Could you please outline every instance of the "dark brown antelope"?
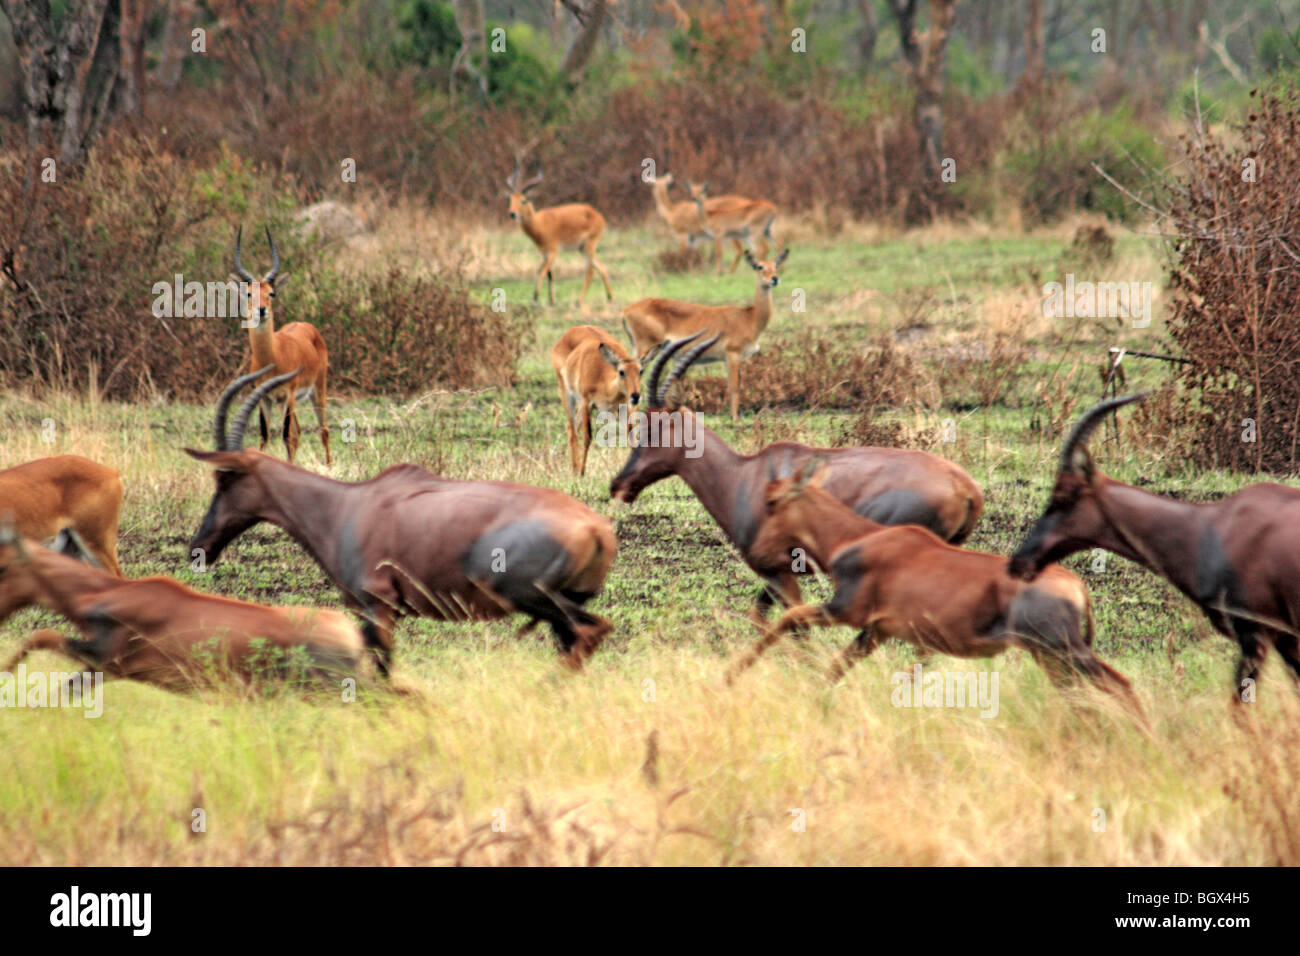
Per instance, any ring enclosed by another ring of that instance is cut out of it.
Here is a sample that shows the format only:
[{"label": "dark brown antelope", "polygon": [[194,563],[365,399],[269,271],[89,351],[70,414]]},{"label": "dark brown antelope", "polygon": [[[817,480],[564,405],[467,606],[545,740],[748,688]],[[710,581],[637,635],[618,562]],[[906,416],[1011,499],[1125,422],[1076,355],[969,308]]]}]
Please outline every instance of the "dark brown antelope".
[{"label": "dark brown antelope", "polygon": [[1067,437],[1061,451],[1056,482],[1045,511],[1011,559],[1011,573],[1033,580],[1043,567],[1080,550],[1102,548],[1129,559],[1164,577],[1201,609],[1215,629],[1238,642],[1241,652],[1236,675],[1238,693],[1252,687],[1270,646],[1276,647],[1296,680],[1300,676],[1300,489],[1273,483],[1258,483],[1216,502],[1199,504],[1177,501],[1124,484],[1103,474],[1095,465],[1087,448],[1087,439],[1108,413],[1145,396],[1131,395],[1100,402],[1082,416]]},{"label": "dark brown antelope", "polygon": [[883,524],[919,524],[954,542],[966,540],[984,507],[981,489],[961,467],[921,451],[871,447],[821,449],[791,442],[773,443],[750,457],[736,453],[687,409],[668,409],[668,390],[716,340],[717,336],[699,343],[679,358],[665,377],[665,364],[702,333],[666,345],[650,369],[642,395],[647,407],[635,448],[610,488],[613,499],[631,504],[647,486],[674,475],[684,480],[753,570],[765,581],[752,614],[761,621],[775,599],[788,605],[800,603],[798,576],[789,550],[797,544],[792,540],[760,550],[755,545],[764,516],[763,490],[769,468],[778,463],[797,468],[816,456],[829,464],[824,489],[858,513]]},{"label": "dark brown antelope", "polygon": [[296,399],[311,397],[318,424],[318,432],[324,448],[327,465],[331,463],[329,432],[326,420],[326,394],[329,359],[324,339],[314,325],[304,322],[289,323],[276,330],[272,307],[280,271],[280,258],[268,227],[266,233],[272,256],[272,268],[260,281],[243,267],[241,256],[242,226],[236,240],[234,261],[237,274],[249,287],[247,318],[251,351],[249,372],[271,365],[279,376],[291,369],[297,369],[295,376],[275,392],[267,395],[258,410],[262,449],[268,445],[272,400],[284,403],[282,433],[288,460],[292,462],[299,444],[300,429],[296,411]]},{"label": "dark brown antelope", "polygon": [[364,617],[362,632],[384,674],[389,673],[394,619],[414,614],[441,620],[495,619],[520,611],[551,625],[567,663],[578,670],[611,628],[608,622],[582,608],[600,590],[618,547],[609,521],[560,491],[510,483],[444,479],[412,464],[397,465],[364,482],[345,484],[241,447],[251,409],[288,377],[272,378],[257,387],[239,409],[227,434],[226,415],[233,396],[266,370],[236,379],[220,398],[215,414],[216,451],[185,450],[213,468],[217,490],[191,545],[214,563],[228,544],[250,527],[267,520],[285,530],[307,551],[340,590],[345,603]]},{"label": "dark brown antelope", "polygon": [[792,475],[771,478],[764,487],[766,519],[759,539],[796,537],[819,564],[831,572],[836,593],[827,604],[792,607],[733,668],[730,678],[747,667],[786,633],[813,625],[848,625],[862,629],[829,672],[830,680],[838,680],[854,663],[870,654],[884,639],[892,637],[913,643],[923,651],[968,658],[993,656],[1013,646],[1027,650],[1057,684],[1082,676],[1120,699],[1140,717],[1141,709],[1126,678],[1096,657],[1092,649],[1093,625],[1090,596],[1083,581],[1058,565],[1046,567],[1032,585],[1009,575],[1007,558],[957,548],[918,526],[886,527],[861,516],[818,487],[827,472],[824,464],[814,460]]},{"label": "dark brown antelope", "polygon": [[117,537],[123,487],[116,470],[77,455],[59,455],[32,461],[0,471],[0,519],[7,513],[18,535],[47,543],[60,538],[60,533],[70,529],[78,533],[91,557],[114,575],[120,574],[117,556]]},{"label": "dark brown antelope", "polygon": [[9,673],[33,650],[52,650],[111,677],[137,680],[172,690],[187,689],[216,678],[270,676],[269,667],[283,663],[268,659],[267,650],[306,650],[308,671],[318,676],[351,674],[366,648],[356,626],[341,612],[305,607],[272,608],[201,593],[165,576],[128,581],[74,558],[45,549],[32,539],[22,539],[9,527],[0,531],[0,622],[21,609],[35,604],[64,616],[83,636],[69,638],[51,629],[38,630],[23,641],[14,657],[0,669]]}]

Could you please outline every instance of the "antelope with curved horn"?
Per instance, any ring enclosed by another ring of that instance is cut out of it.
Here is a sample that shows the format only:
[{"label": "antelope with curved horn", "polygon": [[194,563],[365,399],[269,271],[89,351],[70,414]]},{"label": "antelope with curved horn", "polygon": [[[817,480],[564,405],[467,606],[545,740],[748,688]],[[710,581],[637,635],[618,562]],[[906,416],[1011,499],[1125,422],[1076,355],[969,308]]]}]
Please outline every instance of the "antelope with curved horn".
[{"label": "antelope with curved horn", "polygon": [[526,194],[543,180],[540,167],[537,175],[522,185],[517,184],[522,169],[517,165],[507,180],[509,195],[508,214],[511,220],[519,222],[523,231],[543,255],[543,260],[536,277],[533,301],[539,301],[542,278],[546,277],[550,304],[555,305],[552,268],[560,249],[576,248],[582,250],[586,263],[585,277],[578,302],[582,306],[595,269],[599,271],[608,299],[613,300],[612,289],[607,271],[596,255],[596,248],[605,226],[605,218],[591,205],[580,203],[566,204],[537,210]]},{"label": "antelope with curved horn", "polygon": [[237,234],[234,259],[236,272],[249,289],[246,323],[251,347],[250,371],[271,365],[280,373],[292,368],[299,369],[296,377],[265,398],[258,410],[262,450],[268,445],[272,400],[284,403],[282,433],[288,460],[292,462],[299,444],[300,429],[296,412],[296,399],[310,397],[314,408],[327,465],[331,463],[329,432],[326,421],[326,396],[328,365],[328,351],[323,338],[314,325],[304,322],[292,322],[276,330],[271,301],[276,296],[276,280],[283,282],[287,275],[281,276],[278,252],[268,226],[266,233],[272,256],[272,267],[260,281],[244,268],[241,256],[242,225]]},{"label": "antelope with curved horn", "polygon": [[640,368],[622,345],[597,326],[586,325],[570,328],[553,348],[551,358],[564,408],[572,468],[576,474],[583,476],[592,439],[591,410],[593,406],[602,412],[617,414],[620,406],[635,406],[640,400]]},{"label": "antelope with curved horn", "polygon": [[1095,466],[1086,441],[1108,413],[1146,396],[1130,395],[1100,402],[1082,415],[1062,445],[1056,481],[1046,508],[1011,559],[1011,573],[1033,580],[1044,566],[1083,549],[1102,548],[1132,560],[1165,578],[1201,609],[1217,632],[1238,642],[1241,653],[1236,673],[1237,691],[1252,687],[1270,646],[1276,648],[1296,680],[1300,681],[1300,525],[1300,490],[1274,483],[1257,483],[1213,503],[1188,503],[1147,492],[1108,477]]},{"label": "antelope with curved horn", "polygon": [[669,189],[674,181],[673,175],[667,172],[651,181],[652,197],[656,210],[660,216],[680,238],[681,249],[684,253],[699,238],[713,239],[714,235],[708,228],[704,219],[701,205],[692,199],[672,203],[669,197]]},{"label": "antelope with curved horn", "polygon": [[1007,574],[1008,559],[955,547],[918,526],[887,527],[863,517],[818,487],[826,476],[825,464],[813,459],[796,473],[770,479],[764,487],[765,522],[759,540],[796,538],[834,579],[835,594],[827,604],[792,607],[729,672],[729,682],[786,633],[818,624],[845,624],[862,629],[827,675],[833,682],[890,636],[913,643],[924,651],[963,657],[989,657],[1015,646],[1027,650],[1057,684],[1080,675],[1117,697],[1141,719],[1142,711],[1127,679],[1096,656],[1092,649],[1093,624],[1090,596],[1084,583],[1074,574],[1053,564],[1032,585]]},{"label": "antelope with curved horn", "polygon": [[[698,208],[698,217],[714,237],[717,274],[722,275],[723,244],[726,239],[732,239],[736,253],[729,271],[735,272],[742,255],[746,250],[755,251],[759,260],[766,260],[777,210],[774,204],[766,200],[755,200],[736,194],[713,197],[707,196],[708,182],[700,184],[688,181],[688,195]],[[755,250],[754,238],[758,243]]]},{"label": "antelope with curved horn", "polygon": [[756,261],[747,250],[743,253],[756,274],[756,288],[753,302],[747,306],[709,306],[662,298],[648,298],[629,304],[623,311],[623,324],[638,359],[643,364],[657,347],[707,330],[717,332],[711,348],[700,360],[705,362],[726,361],[728,376],[728,394],[732,419],[739,418],[739,373],[741,362],[758,351],[758,339],[770,322],[773,307],[772,290],[780,282],[778,272],[790,253],[786,248],[772,261]]},{"label": "antelope with curved horn", "polygon": [[237,380],[224,393],[215,412],[216,451],[186,450],[187,454],[213,468],[216,488],[211,504],[189,547],[201,549],[209,563],[217,561],[227,545],[250,527],[267,520],[290,533],[340,590],[344,603],[364,618],[362,633],[384,675],[390,670],[394,621],[400,616],[415,615],[441,620],[490,620],[520,612],[551,625],[567,664],[578,670],[612,627],[582,606],[601,589],[618,547],[610,522],[562,492],[519,484],[444,479],[413,464],[394,465],[368,481],[347,484],[241,447],[248,416],[266,393],[288,378],[283,376],[261,383],[243,403],[226,434],[226,414],[234,395],[261,372]]},{"label": "antelope with curved horn", "polygon": [[636,444],[626,464],[609,486],[613,499],[631,504],[647,486],[676,474],[685,481],[746,562],[763,580],[752,615],[760,622],[775,600],[791,606],[800,602],[799,573],[790,551],[799,544],[792,538],[782,541],[769,536],[760,547],[759,534],[765,518],[763,490],[769,470],[777,464],[797,468],[816,456],[827,461],[826,491],[857,513],[885,525],[918,524],[953,542],[960,542],[970,534],[983,508],[983,495],[977,483],[958,465],[921,451],[873,447],[822,449],[791,442],[777,442],[748,457],[734,452],[689,410],[668,408],[668,389],[717,341],[717,335],[696,344],[676,360],[666,377],[663,371],[676,354],[703,334],[699,333],[668,345],[651,366],[642,393],[647,406]]},{"label": "antelope with curved horn", "polygon": [[54,540],[69,528],[79,534],[91,558],[114,575],[120,575],[117,554],[117,536],[122,497],[122,485],[118,471],[78,455],[60,455],[36,460],[0,470],[0,517],[7,513],[16,526],[16,535],[46,542]]},{"label": "antelope with curved horn", "polygon": [[[284,651],[305,648],[309,673],[318,677],[352,674],[366,647],[355,625],[342,612],[304,607],[267,607],[198,592],[168,577],[126,580],[68,556],[51,551],[7,528],[0,530],[0,622],[24,607],[38,605],[62,615],[83,635],[79,638],[67,637],[52,629],[37,630],[21,643],[16,654],[0,670],[11,672],[31,651],[50,650],[74,659],[83,667],[115,677],[137,680],[172,690],[184,690],[226,675],[248,678],[265,675],[268,663],[267,646]],[[84,546],[74,531],[67,533],[78,548]]]}]

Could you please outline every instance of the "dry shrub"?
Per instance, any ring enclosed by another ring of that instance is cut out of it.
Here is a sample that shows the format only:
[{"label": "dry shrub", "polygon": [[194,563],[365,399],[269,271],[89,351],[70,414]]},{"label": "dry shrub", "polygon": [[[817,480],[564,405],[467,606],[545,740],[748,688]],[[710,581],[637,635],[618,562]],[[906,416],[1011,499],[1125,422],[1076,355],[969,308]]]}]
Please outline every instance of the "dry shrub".
[{"label": "dry shrub", "polygon": [[[323,255],[323,241],[300,238],[290,220],[302,197],[292,184],[227,152],[206,163],[183,162],[152,139],[122,134],[111,136],[92,152],[84,171],[26,190],[22,164],[12,153],[0,157],[0,341],[0,382],[93,391],[105,397],[124,399],[144,396],[199,397],[229,380],[247,354],[247,336],[236,315],[155,316],[155,283],[227,281],[236,222],[268,223],[273,230],[287,271],[296,274],[278,301],[278,321],[310,321],[320,329],[330,349],[332,382],[361,389],[406,393],[433,386],[456,388],[509,383],[522,341],[519,322],[472,301],[459,265],[443,260],[438,276],[426,279],[391,270],[378,278],[340,273]],[[269,260],[260,229],[245,231],[245,264],[259,274]]]},{"label": "dry shrub", "polygon": [[1070,263],[1086,267],[1093,267],[1110,262],[1114,256],[1114,240],[1109,231],[1102,225],[1090,225],[1084,224],[1077,228],[1066,254]]},{"label": "dry shrub", "polygon": [[[896,345],[890,336],[884,334],[870,347],[850,346],[807,329],[796,343],[769,349],[746,361],[741,368],[741,396],[744,407],[787,406],[814,408],[933,406],[938,404],[938,389],[931,375]],[[714,413],[726,412],[726,376],[695,377],[683,384],[682,399],[693,409]]]},{"label": "dry shrub", "polygon": [[946,403],[959,407],[985,407],[1006,403],[1024,376],[1030,352],[1025,344],[1009,332],[997,332],[986,342],[979,342],[949,353],[939,370],[939,381]]},{"label": "dry shrub", "polygon": [[697,247],[689,246],[684,249],[679,246],[673,246],[659,252],[654,259],[653,270],[659,273],[677,274],[698,271],[708,266],[709,262],[708,256]]},{"label": "dry shrub", "polygon": [[858,446],[879,447],[906,447],[908,442],[908,434],[904,425],[898,421],[881,422],[875,418],[871,410],[864,410],[848,422],[844,429],[834,442],[836,447]]},{"label": "dry shrub", "polygon": [[[1178,372],[1188,399],[1177,416],[1191,426],[1190,456],[1198,465],[1293,472],[1300,466],[1300,326],[1295,319],[1300,310],[1300,195],[1294,186],[1300,179],[1300,124],[1294,92],[1257,96],[1257,105],[1231,145],[1199,124],[1181,140],[1185,155],[1182,179],[1165,185],[1163,202],[1178,237],[1172,244],[1171,283],[1176,293],[1168,331],[1191,363]],[[1254,441],[1244,440],[1249,431],[1248,419],[1254,422]]]},{"label": "dry shrub", "polygon": [[327,299],[318,300],[319,315],[313,317],[330,345],[334,381],[365,392],[405,396],[431,387],[460,388],[514,384],[516,360],[527,340],[528,324],[516,315],[508,318],[471,299],[464,275],[457,269],[436,278],[411,276],[394,267],[384,276],[350,277],[334,284]]}]

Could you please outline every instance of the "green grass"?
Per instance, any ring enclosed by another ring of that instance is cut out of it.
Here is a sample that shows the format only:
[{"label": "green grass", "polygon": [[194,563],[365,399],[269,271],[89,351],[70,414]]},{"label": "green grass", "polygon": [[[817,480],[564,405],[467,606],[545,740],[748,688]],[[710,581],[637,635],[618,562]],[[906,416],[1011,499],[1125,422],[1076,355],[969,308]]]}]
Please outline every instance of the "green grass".
[{"label": "green grass", "polygon": [[[422,463],[451,477],[514,480],[560,488],[615,520],[621,551],[594,609],[616,627],[582,677],[560,672],[549,636],[513,639],[518,620],[466,625],[409,620],[399,625],[396,663],[411,696],[366,693],[353,705],[323,694],[177,696],[130,683],[109,684],[103,719],[57,710],[0,712],[0,862],[449,862],[809,863],[1269,863],[1299,860],[1297,834],[1281,809],[1296,784],[1295,695],[1277,664],[1266,667],[1260,702],[1243,716],[1228,703],[1235,650],[1163,581],[1112,555],[1097,572],[1086,554],[1067,562],[1093,589],[1099,653],[1131,678],[1153,717],[1148,737],[1092,700],[1064,700],[1018,651],[984,663],[932,660],[931,667],[998,671],[1002,701],[996,719],[958,710],[915,711],[890,707],[891,673],[912,665],[911,649],[889,644],[830,691],[818,676],[849,630],[818,631],[805,648],[779,647],[732,690],[720,681],[727,661],[756,637],[744,618],[758,584],[683,483],[673,478],[648,489],[632,507],[613,511],[607,488],[627,452],[593,447],[586,477],[571,476],[548,349],[568,325],[591,320],[616,331],[618,307],[646,294],[735,303],[753,295],[750,273],[655,275],[648,262],[667,240],[660,232],[619,231],[601,244],[618,300],[612,307],[594,284],[587,317],[575,310],[579,256],[561,256],[555,309],[537,308],[515,388],[421,395],[402,402],[359,396],[332,397],[336,478],[357,481],[401,460]],[[167,574],[198,588],[272,604],[341,605],[322,572],[281,530],[265,525],[248,532],[205,572],[192,571],[186,545],[209,502],[211,476],[181,450],[209,444],[210,409],[178,404],[105,405],[74,396],[0,396],[0,467],[56,452],[78,452],[121,469],[126,489],[119,550],[125,575]],[[795,242],[778,292],[806,291],[807,313],[778,308],[763,350],[791,348],[806,328],[856,349],[922,315],[926,329],[918,347],[941,351],[983,333],[1001,299],[1034,302],[1040,284],[1069,269],[1066,236],[988,237],[940,230],[869,241],[853,236]],[[918,432],[953,417],[958,440],[932,449],[962,464],[986,490],[986,512],[968,546],[1008,554],[1040,511],[1050,485],[1057,438],[1030,429],[1037,385],[1055,375],[1081,410],[1100,393],[1094,370],[1110,344],[1162,350],[1161,330],[1038,321],[1018,331],[1031,355],[1021,382],[995,407],[881,409]],[[1094,449],[1109,475],[1197,501],[1232,491],[1251,477],[1189,470],[1161,439],[1125,429],[1122,445]],[[748,395],[740,423],[709,415],[706,422],[734,447],[752,453],[774,434],[827,445],[842,435],[858,409],[775,409]],[[476,289],[504,288],[512,308],[530,299],[534,254],[517,232],[486,233]],[[1127,236],[1101,279],[1159,278],[1157,257],[1143,239]],[[35,626],[60,626],[50,614],[27,611],[0,625],[0,654]],[[1158,386],[1165,368],[1134,363],[1128,387]],[[300,465],[324,471],[319,443],[305,427]],[[207,832],[191,833],[193,808],[205,808]],[[28,664],[66,670],[65,662],[42,654]],[[44,418],[57,422],[54,444],[40,440]],[[792,808],[805,811],[807,830],[791,829]],[[1097,807],[1108,814],[1104,833],[1091,828]],[[355,442],[340,440],[345,422],[355,424]]]}]

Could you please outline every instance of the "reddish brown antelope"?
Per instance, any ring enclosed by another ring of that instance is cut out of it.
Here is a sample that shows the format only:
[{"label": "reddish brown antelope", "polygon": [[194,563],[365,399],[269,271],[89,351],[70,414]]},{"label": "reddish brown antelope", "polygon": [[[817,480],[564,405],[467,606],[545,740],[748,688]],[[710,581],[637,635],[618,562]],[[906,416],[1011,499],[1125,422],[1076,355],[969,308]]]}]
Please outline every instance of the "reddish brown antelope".
[{"label": "reddish brown antelope", "polygon": [[367,482],[339,482],[241,447],[249,415],[266,393],[288,379],[283,375],[260,384],[240,407],[227,435],[225,418],[234,395],[262,373],[237,379],[222,395],[215,412],[216,451],[185,450],[214,469],[216,491],[192,545],[214,563],[232,540],[254,525],[267,520],[288,532],[313,558],[341,592],[345,603],[364,617],[362,632],[383,674],[389,673],[394,618],[411,614],[442,620],[495,619],[520,611],[551,625],[567,663],[578,670],[611,629],[608,622],[582,608],[600,589],[618,548],[610,522],[562,492],[515,483],[446,480],[412,464],[395,465]]},{"label": "reddish brown antelope", "polygon": [[734,272],[744,251],[754,247],[753,239],[757,239],[757,259],[767,259],[768,241],[773,238],[772,229],[777,213],[776,205],[766,200],[757,200],[734,194],[708,198],[707,193],[709,183],[700,184],[688,183],[689,198],[696,204],[701,219],[714,238],[716,267],[717,274],[722,274],[723,244],[726,239],[732,239],[736,253],[729,271]]},{"label": "reddish brown antelope", "polygon": [[29,462],[0,471],[0,518],[8,512],[18,535],[45,542],[58,538],[61,532],[70,529],[79,534],[92,558],[114,575],[120,574],[117,556],[117,537],[122,495],[122,486],[118,473],[113,469],[77,455],[59,455]]},{"label": "reddish brown antelope", "polygon": [[753,613],[760,621],[775,599],[791,605],[800,602],[800,591],[790,549],[798,543],[792,540],[760,550],[755,544],[764,518],[763,491],[768,468],[779,461],[796,467],[817,456],[829,464],[824,488],[856,512],[884,524],[920,524],[947,540],[959,542],[968,537],[983,508],[982,490],[960,466],[920,451],[870,447],[822,449],[791,442],[777,442],[749,457],[736,453],[687,409],[668,409],[667,391],[716,339],[705,340],[677,359],[668,376],[663,375],[665,365],[696,336],[669,344],[650,368],[643,395],[648,406],[636,445],[623,469],[611,482],[612,498],[630,504],[647,486],[676,474],[685,481],[752,569],[764,580]]},{"label": "reddish brown antelope", "polygon": [[623,325],[632,342],[637,359],[644,363],[656,348],[701,332],[717,332],[712,348],[699,359],[704,362],[726,361],[728,376],[728,394],[732,419],[739,418],[739,376],[741,362],[758,351],[758,340],[770,322],[773,307],[772,290],[780,282],[778,273],[789,253],[786,248],[772,261],[757,261],[745,250],[744,255],[756,274],[756,288],[753,302],[747,306],[709,306],[662,298],[643,299],[629,305],[623,311]]},{"label": "reddish brown antelope", "polygon": [[609,300],[613,300],[612,289],[607,271],[596,255],[596,248],[605,226],[605,218],[592,206],[580,203],[566,204],[537,210],[526,193],[542,181],[541,171],[525,184],[517,185],[521,170],[518,165],[506,181],[510,191],[508,213],[511,220],[519,222],[523,231],[544,256],[537,274],[533,301],[538,302],[543,275],[547,281],[550,305],[555,305],[552,268],[561,248],[579,248],[586,259],[585,277],[579,297],[579,306],[583,305],[595,269],[599,272]]},{"label": "reddish brown antelope", "polygon": [[241,256],[242,225],[235,240],[235,267],[238,275],[249,287],[247,322],[251,349],[250,372],[272,365],[279,376],[291,369],[297,369],[297,374],[276,392],[267,395],[259,409],[261,448],[265,449],[268,443],[272,400],[285,403],[282,433],[288,460],[292,462],[299,444],[300,429],[296,412],[296,399],[309,396],[313,404],[327,465],[331,463],[329,435],[326,419],[328,352],[323,338],[315,326],[304,322],[292,322],[276,331],[271,301],[276,296],[276,282],[280,275],[280,259],[268,226],[266,233],[272,256],[272,269],[259,281],[243,267]]},{"label": "reddish brown antelope", "polygon": [[111,677],[133,679],[177,691],[226,675],[239,677],[270,676],[268,668],[282,663],[267,658],[267,649],[305,649],[309,671],[317,676],[352,674],[366,647],[355,625],[342,612],[302,607],[272,608],[201,593],[165,576],[127,581],[73,558],[46,549],[8,529],[0,532],[0,622],[24,607],[38,605],[66,617],[83,636],[75,639],[46,628],[25,638],[15,656],[0,669],[9,672],[33,650],[52,650]]},{"label": "reddish brown antelope", "polygon": [[1053,564],[1031,585],[1009,575],[1007,558],[965,550],[945,542],[918,526],[886,527],[861,516],[818,487],[826,474],[826,465],[813,459],[796,474],[771,478],[764,487],[766,518],[757,547],[768,535],[780,542],[793,535],[832,576],[836,592],[827,604],[792,607],[732,669],[732,678],[789,631],[818,624],[844,624],[862,629],[828,674],[833,682],[890,636],[912,643],[923,650],[961,657],[989,657],[1015,646],[1028,650],[1054,681],[1060,683],[1081,675],[1120,699],[1140,717],[1141,709],[1126,678],[1095,656],[1092,647],[1093,625],[1090,596],[1084,583],[1074,574]]},{"label": "reddish brown antelope", "polygon": [[586,325],[571,327],[553,348],[551,357],[565,414],[571,461],[574,472],[583,476],[592,439],[591,409],[617,414],[619,407],[637,405],[640,397],[640,368],[622,345],[597,326]]},{"label": "reddish brown antelope", "polygon": [[1136,562],[1165,578],[1201,609],[1216,630],[1239,643],[1241,653],[1236,676],[1238,692],[1252,687],[1270,646],[1276,647],[1296,680],[1300,676],[1300,489],[1273,483],[1257,483],[1216,502],[1197,504],[1168,499],[1109,478],[1096,467],[1087,448],[1087,439],[1108,413],[1145,396],[1131,395],[1100,402],[1083,414],[1067,437],[1060,453],[1056,482],[1045,511],[1011,559],[1011,573],[1033,580],[1044,566],[1083,549],[1103,548]]}]

